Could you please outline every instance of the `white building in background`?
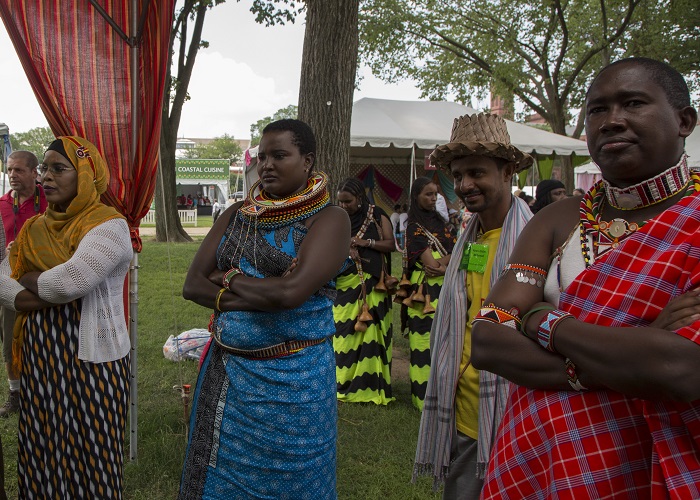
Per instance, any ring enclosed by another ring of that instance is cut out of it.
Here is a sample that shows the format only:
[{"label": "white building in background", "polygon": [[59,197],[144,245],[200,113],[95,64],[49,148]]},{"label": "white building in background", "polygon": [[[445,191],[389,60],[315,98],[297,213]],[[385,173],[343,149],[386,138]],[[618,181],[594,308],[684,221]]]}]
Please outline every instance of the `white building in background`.
[{"label": "white building in background", "polygon": [[180,159],[185,157],[185,152],[190,149],[193,149],[198,144],[194,141],[189,139],[183,138],[179,138],[181,139],[177,139],[176,146],[176,154],[175,152],[176,159]]}]

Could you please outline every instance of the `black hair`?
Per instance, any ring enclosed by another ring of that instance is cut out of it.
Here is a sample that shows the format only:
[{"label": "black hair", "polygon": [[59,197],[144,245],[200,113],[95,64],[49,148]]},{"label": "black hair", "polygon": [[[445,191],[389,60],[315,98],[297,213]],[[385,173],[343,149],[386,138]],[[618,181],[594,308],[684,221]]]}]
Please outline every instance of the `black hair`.
[{"label": "black hair", "polygon": [[596,75],[588,89],[586,96],[588,99],[588,93],[597,80],[609,69],[622,64],[626,64],[639,66],[645,69],[649,75],[650,79],[664,91],[668,101],[673,108],[679,110],[691,106],[690,93],[686,82],[684,78],[678,71],[668,64],[661,61],[643,57],[633,57],[616,61],[606,66]]},{"label": "black hair", "polygon": [[536,213],[543,208],[553,202],[551,195],[551,191],[558,189],[566,189],[565,185],[561,181],[554,179],[546,179],[538,182],[536,189],[536,201],[531,207],[533,213]]},{"label": "black hair", "polygon": [[408,211],[408,222],[416,222],[427,228],[434,227],[436,219],[442,222],[442,220],[435,209],[431,211],[422,209],[418,202],[418,198],[422,191],[429,184],[436,184],[433,180],[427,177],[418,177],[412,184],[410,192],[410,205]]},{"label": "black hair", "polygon": [[366,194],[365,187],[363,183],[359,179],[350,177],[346,179],[339,184],[337,192],[345,192],[349,193],[356,198],[360,202],[363,213],[369,205],[369,200]]},{"label": "black hair", "polygon": [[303,121],[295,119],[283,119],[269,123],[263,130],[261,134],[274,131],[288,131],[292,133],[293,137],[292,142],[299,150],[302,155],[311,153],[316,155],[316,139],[313,131],[311,127]]}]

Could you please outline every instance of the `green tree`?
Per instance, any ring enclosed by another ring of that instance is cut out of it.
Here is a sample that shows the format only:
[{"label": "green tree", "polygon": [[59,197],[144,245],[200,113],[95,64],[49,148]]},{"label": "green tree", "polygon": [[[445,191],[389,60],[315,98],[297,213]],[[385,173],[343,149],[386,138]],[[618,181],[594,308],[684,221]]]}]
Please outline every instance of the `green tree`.
[{"label": "green tree", "polygon": [[[202,39],[202,32],[206,14],[211,8],[224,2],[226,0],[184,0],[182,7],[176,12],[170,37],[169,49],[170,53],[166,71],[166,94],[163,101],[160,146],[160,164],[157,178],[155,202],[156,210],[156,241],[168,241],[179,242],[192,240],[182,227],[177,213],[176,190],[175,159],[177,136],[184,104],[189,98],[187,92],[198,51],[208,46],[208,42]],[[172,73],[173,56],[176,56],[176,73]]]},{"label": "green tree", "polygon": [[49,127],[36,127],[24,132],[11,133],[10,138],[11,145],[13,150],[25,150],[30,151],[35,154],[40,161],[42,160],[44,153],[51,142],[55,141],[55,136]]},{"label": "green tree", "polygon": [[244,151],[232,136],[228,134],[223,135],[215,138],[210,143],[197,145],[193,148],[185,150],[185,158],[192,159],[227,159],[232,163],[240,160]]},{"label": "green tree", "polygon": [[263,129],[271,122],[283,119],[296,119],[298,115],[298,106],[289,104],[289,106],[279,109],[272,115],[259,120],[250,126],[251,138],[251,147],[257,146],[259,144]]},{"label": "green tree", "polygon": [[233,196],[236,192],[243,191],[243,183],[244,175],[242,172],[241,174],[230,172],[229,179],[229,197]]},{"label": "green tree", "polygon": [[[665,42],[665,55],[684,54],[686,43],[693,33],[697,41],[697,22],[683,20],[683,14],[690,9],[698,10],[697,1],[681,0],[672,8],[673,0],[621,0],[569,2],[560,0],[494,0],[487,2],[476,0],[364,0],[360,14],[360,55],[378,77],[393,82],[409,77],[417,81],[425,98],[442,99],[451,96],[461,103],[468,103],[473,96],[483,98],[490,89],[502,96],[513,95],[531,110],[540,114],[557,134],[567,135],[566,126],[574,125],[573,137],[580,137],[584,124],[583,104],[586,89],[594,74],[608,62],[630,54],[663,55],[651,53],[649,40],[658,41],[664,37],[662,31],[651,33],[646,28],[651,24],[656,26],[661,18],[666,20],[665,29],[682,34]],[[573,184],[573,169],[568,161],[562,175],[567,186]],[[684,59],[698,64],[698,52]],[[632,50],[627,41],[635,40],[636,35],[636,50]]]},{"label": "green tree", "polygon": [[673,1],[644,2],[635,14],[629,37],[627,36],[625,56],[642,56],[665,61],[684,75],[692,89],[696,91],[700,90],[700,3],[695,0],[671,0]]}]

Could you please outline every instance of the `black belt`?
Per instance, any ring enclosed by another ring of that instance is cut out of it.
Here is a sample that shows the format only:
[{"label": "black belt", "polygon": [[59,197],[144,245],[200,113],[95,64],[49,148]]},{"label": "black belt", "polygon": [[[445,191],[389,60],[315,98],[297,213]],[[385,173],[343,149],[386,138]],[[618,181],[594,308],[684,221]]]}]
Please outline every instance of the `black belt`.
[{"label": "black belt", "polygon": [[305,348],[325,342],[327,338],[308,340],[294,340],[281,343],[271,346],[259,349],[248,350],[235,348],[226,345],[222,343],[218,336],[214,334],[213,337],[217,345],[230,354],[248,358],[261,360],[281,357],[293,354]]}]

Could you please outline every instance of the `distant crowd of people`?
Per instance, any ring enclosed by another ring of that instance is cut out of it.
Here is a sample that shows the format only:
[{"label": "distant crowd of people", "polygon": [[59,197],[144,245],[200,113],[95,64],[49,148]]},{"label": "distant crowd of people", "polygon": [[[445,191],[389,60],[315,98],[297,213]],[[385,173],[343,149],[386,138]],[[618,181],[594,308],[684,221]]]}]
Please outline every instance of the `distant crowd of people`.
[{"label": "distant crowd of people", "polygon": [[[603,178],[589,189],[569,196],[563,182],[546,179],[537,185],[535,198],[512,191],[515,176],[531,167],[535,159],[512,143],[503,118],[485,113],[455,117],[449,141],[433,150],[429,163],[451,178],[459,203],[451,209],[434,178],[418,177],[411,185],[408,204],[385,211],[358,178],[347,178],[334,187],[316,165],[316,137],[306,122],[290,119],[272,122],[262,130],[257,167],[259,178],[246,197],[223,211],[199,247],[184,281],[183,297],[211,310],[210,340],[203,354],[194,394],[178,498],[336,498],[338,403],[396,405],[391,373],[396,327],[408,338],[411,403],[422,413],[417,438],[413,476],[430,475],[445,499],[700,498],[700,173],[689,168],[684,144],[699,120],[684,78],[670,65],[644,57],[610,63],[595,76],[585,96],[586,139]],[[82,137],[65,136],[51,143],[40,164],[31,152],[17,151],[8,160],[11,191],[0,198],[0,296],[3,349],[10,392],[0,417],[18,413],[18,485],[20,498],[123,498],[124,438],[130,375],[130,346],[123,303],[123,285],[133,253],[126,218],[99,200],[109,184],[109,170],[96,146]],[[193,207],[209,202],[205,197],[178,196],[178,205]],[[401,252],[401,267],[392,268],[392,253]],[[393,303],[399,305],[400,325],[393,323]]]},{"label": "distant crowd of people", "polygon": [[181,194],[176,198],[178,207],[189,209],[195,209],[199,206],[208,206],[212,204],[210,200],[207,196],[202,196],[202,193],[198,193],[194,196]]}]

